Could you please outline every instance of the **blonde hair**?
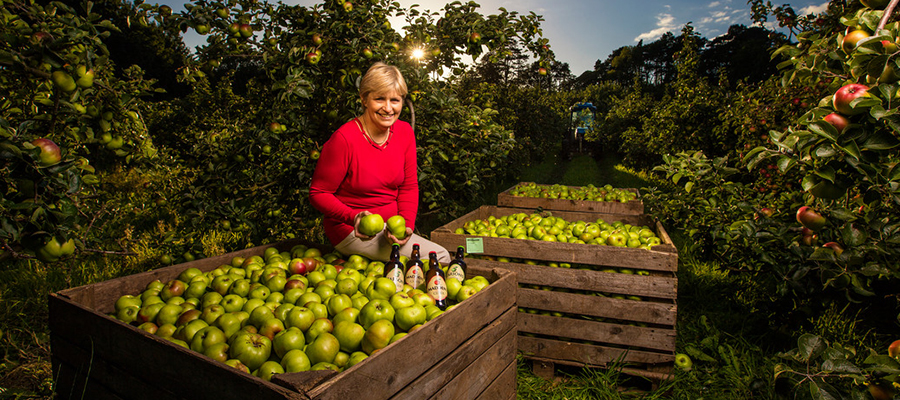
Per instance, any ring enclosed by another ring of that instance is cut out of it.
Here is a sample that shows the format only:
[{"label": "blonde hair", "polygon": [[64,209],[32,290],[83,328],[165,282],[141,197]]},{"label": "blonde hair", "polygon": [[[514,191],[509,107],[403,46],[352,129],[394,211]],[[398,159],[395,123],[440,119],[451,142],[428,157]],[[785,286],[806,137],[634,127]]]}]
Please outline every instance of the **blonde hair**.
[{"label": "blonde hair", "polygon": [[396,91],[401,97],[405,97],[407,93],[407,87],[404,79],[398,68],[381,62],[375,62],[368,70],[361,80],[359,89],[361,98],[364,103],[370,94],[381,94]]}]

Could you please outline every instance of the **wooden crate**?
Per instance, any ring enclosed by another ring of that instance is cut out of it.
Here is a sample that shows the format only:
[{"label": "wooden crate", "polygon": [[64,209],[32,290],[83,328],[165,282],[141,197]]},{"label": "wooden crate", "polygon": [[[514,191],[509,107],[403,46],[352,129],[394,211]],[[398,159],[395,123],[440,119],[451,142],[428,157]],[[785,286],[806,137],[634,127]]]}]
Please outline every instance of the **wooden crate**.
[{"label": "wooden crate", "polygon": [[[406,336],[343,372],[315,371],[277,375],[269,382],[244,373],[107,316],[119,295],[140,292],[151,280],[172,280],[187,267],[196,267],[206,272],[228,262],[235,256],[247,257],[262,254],[267,245],[54,293],[49,298],[53,374],[57,399],[258,399],[337,399],[357,397],[371,399],[514,399],[516,383],[516,276],[509,271],[473,267],[471,274],[486,276],[491,283],[485,289]],[[274,246],[282,250],[288,250],[294,243],[284,242]]]},{"label": "wooden crate", "polygon": [[[597,201],[562,199],[542,198],[515,196],[511,194],[512,190],[517,186],[514,186],[499,194],[498,195],[497,205],[501,207],[507,207],[550,210],[603,213],[608,214],[618,214],[639,215],[644,214],[644,206],[642,201],[638,198],[624,203],[616,201]],[[625,189],[639,195],[638,189],[632,188]],[[573,189],[580,187],[569,187]]]},{"label": "wooden crate", "polygon": [[[517,319],[518,349],[525,356],[546,365],[567,365],[605,367],[616,361],[627,364],[624,372],[657,380],[668,379],[674,361],[677,287],[677,250],[661,224],[652,221],[646,216],[609,215],[553,211],[553,215],[570,221],[595,219],[599,216],[609,221],[615,220],[654,227],[662,242],[650,250],[596,245],[564,243],[455,234],[455,230],[467,221],[522,212],[521,209],[484,206],[432,232],[430,239],[448,248],[463,246],[469,249],[482,247],[484,256],[584,265],[587,269],[553,267],[522,262],[503,262],[486,259],[468,258],[469,265],[481,268],[504,268],[516,273],[519,284],[517,295],[520,310],[535,310],[539,313],[520,312]],[[603,272],[610,269],[647,270],[646,275]],[[614,298],[614,294],[640,297],[642,301]]]}]

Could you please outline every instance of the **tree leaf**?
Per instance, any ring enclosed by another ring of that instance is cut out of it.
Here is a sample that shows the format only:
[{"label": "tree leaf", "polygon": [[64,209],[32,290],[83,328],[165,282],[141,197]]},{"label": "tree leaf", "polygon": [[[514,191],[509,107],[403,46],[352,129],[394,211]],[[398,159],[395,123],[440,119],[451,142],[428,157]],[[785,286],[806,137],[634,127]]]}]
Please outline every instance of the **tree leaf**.
[{"label": "tree leaf", "polygon": [[800,353],[804,360],[808,361],[816,357],[826,349],[826,342],[818,336],[807,333],[802,335],[798,340],[798,346]]}]

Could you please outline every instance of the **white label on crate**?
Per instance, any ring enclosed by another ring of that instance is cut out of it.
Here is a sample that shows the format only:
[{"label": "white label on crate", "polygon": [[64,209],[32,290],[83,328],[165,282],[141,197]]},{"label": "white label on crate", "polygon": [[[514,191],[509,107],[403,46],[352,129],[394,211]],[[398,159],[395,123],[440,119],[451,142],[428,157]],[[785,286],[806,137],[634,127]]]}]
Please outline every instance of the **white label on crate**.
[{"label": "white label on crate", "polygon": [[466,237],[466,253],[484,253],[483,244],[483,238],[476,238]]}]

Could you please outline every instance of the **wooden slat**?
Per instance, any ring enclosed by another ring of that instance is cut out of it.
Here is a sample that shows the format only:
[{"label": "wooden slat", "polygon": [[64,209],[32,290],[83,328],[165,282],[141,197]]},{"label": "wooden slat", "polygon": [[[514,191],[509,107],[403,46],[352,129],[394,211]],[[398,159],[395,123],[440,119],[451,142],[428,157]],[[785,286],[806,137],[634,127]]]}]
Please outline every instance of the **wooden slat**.
[{"label": "wooden slat", "polygon": [[517,368],[516,361],[512,360],[496,379],[492,382],[490,386],[477,397],[477,400],[512,400],[516,399],[517,375]]},{"label": "wooden slat", "polygon": [[[644,213],[644,206],[640,198],[623,203],[616,201],[595,201],[564,199],[540,198],[530,197],[514,196],[510,193],[518,184],[498,194],[497,205],[503,207],[510,207],[532,209],[556,210],[565,211],[590,212],[610,214],[627,214],[638,215]],[[624,190],[630,191],[639,195],[639,190],[632,188],[625,188]],[[570,189],[580,189],[581,187],[573,186],[569,186]]]},{"label": "wooden slat", "polygon": [[519,307],[604,318],[671,326],[675,327],[677,310],[675,304],[671,304],[642,301],[625,300],[587,295],[520,288],[518,294],[518,303]]},{"label": "wooden slat", "polygon": [[614,273],[590,270],[553,267],[538,265],[477,259],[473,258],[467,260],[468,265],[476,265],[488,268],[500,268],[507,269],[516,273],[519,284],[527,284],[596,292],[629,295],[673,300],[677,298],[677,280],[671,272],[664,276],[655,276]]},{"label": "wooden slat", "polygon": [[671,352],[664,353],[648,351],[637,349],[628,349],[556,340],[549,338],[543,338],[520,335],[518,339],[518,349],[525,357],[549,360],[558,363],[563,363],[569,365],[580,365],[604,367],[615,361],[630,363],[649,364],[672,363],[675,355]]},{"label": "wooden slat", "polygon": [[675,330],[658,328],[643,327],[549,316],[519,312],[517,324],[519,332],[525,332],[539,335],[558,336],[565,339],[590,341],[640,349],[671,352],[675,350]]},{"label": "wooden slat", "polygon": [[[516,344],[516,309],[509,309],[495,321],[458,347],[456,351],[439,362],[409,385],[392,397],[394,399],[410,399],[445,398],[455,390],[477,390],[476,395],[484,389],[502,372],[503,366],[511,360],[515,360]],[[473,378],[471,371],[479,371]],[[489,379],[485,382],[479,382],[478,379]],[[462,383],[465,388],[457,388]],[[448,398],[461,398],[451,396]],[[473,396],[463,398],[475,398]]]},{"label": "wooden slat", "polygon": [[[515,294],[517,287],[514,274],[504,270],[493,270],[494,277],[491,284],[450,311],[442,314],[420,328],[385,348],[366,360],[337,375],[334,379],[324,383],[309,393],[310,397],[316,399],[346,399],[359,394],[360,388],[364,388],[374,398],[388,398],[410,384],[422,374],[452,352],[462,343],[515,305]],[[470,268],[469,273],[478,274],[480,270]],[[410,362],[410,357],[415,357],[415,362]],[[401,364],[405,368],[398,368]]]},{"label": "wooden slat", "polygon": [[[667,364],[661,364],[649,365],[645,367],[624,367],[620,368],[620,372],[634,376],[639,376],[653,381],[655,385],[667,380],[672,379],[674,376],[671,371],[672,362]],[[527,357],[537,364],[540,363],[549,366],[548,372],[542,372],[546,375],[538,375],[540,373],[535,369],[535,374],[544,378],[549,380],[555,376],[553,372],[555,365],[565,365],[577,367],[589,367],[606,368],[601,366],[596,366],[586,365],[582,363],[569,360],[556,360],[539,357]]]}]

